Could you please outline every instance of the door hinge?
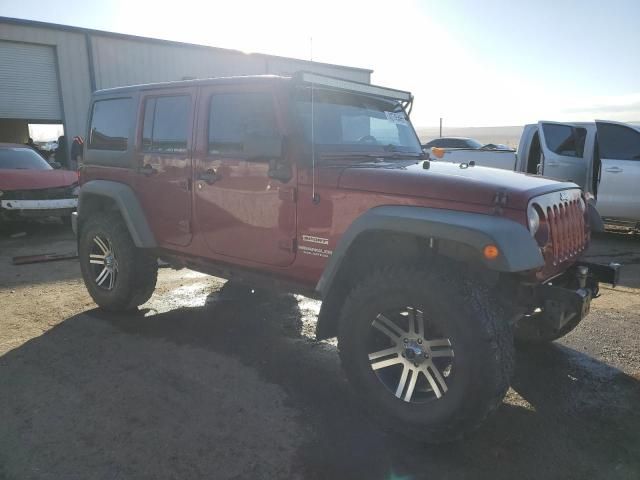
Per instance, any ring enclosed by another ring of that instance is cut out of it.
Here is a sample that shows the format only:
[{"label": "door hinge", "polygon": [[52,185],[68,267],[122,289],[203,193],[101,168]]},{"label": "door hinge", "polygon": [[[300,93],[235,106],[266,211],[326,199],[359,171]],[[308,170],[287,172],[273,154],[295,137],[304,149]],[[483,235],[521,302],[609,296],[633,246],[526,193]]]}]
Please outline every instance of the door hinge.
[{"label": "door hinge", "polygon": [[289,239],[283,239],[279,241],[278,245],[281,250],[289,251],[291,252],[295,252],[296,250],[297,242],[295,238],[291,238]]},{"label": "door hinge", "polygon": [[185,233],[191,233],[191,222],[188,220],[182,220],[178,222],[178,223],[180,231],[184,232]]},{"label": "door hinge", "polygon": [[279,199],[283,201],[289,201],[293,203],[297,202],[297,190],[294,186],[293,188],[281,188],[279,191]]}]

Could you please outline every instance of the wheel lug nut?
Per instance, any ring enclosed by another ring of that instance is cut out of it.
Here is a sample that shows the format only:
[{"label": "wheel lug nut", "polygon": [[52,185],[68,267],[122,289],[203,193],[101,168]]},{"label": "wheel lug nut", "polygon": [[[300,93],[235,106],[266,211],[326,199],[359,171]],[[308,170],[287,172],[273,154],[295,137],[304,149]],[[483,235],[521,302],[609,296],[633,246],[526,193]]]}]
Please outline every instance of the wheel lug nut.
[{"label": "wheel lug nut", "polygon": [[408,343],[408,339],[406,338],[404,338],[404,343]]},{"label": "wheel lug nut", "polygon": [[418,367],[418,364],[416,363],[413,364],[415,365],[413,366]]},{"label": "wheel lug nut", "polygon": [[419,339],[417,340],[418,344],[422,344],[422,339]]}]

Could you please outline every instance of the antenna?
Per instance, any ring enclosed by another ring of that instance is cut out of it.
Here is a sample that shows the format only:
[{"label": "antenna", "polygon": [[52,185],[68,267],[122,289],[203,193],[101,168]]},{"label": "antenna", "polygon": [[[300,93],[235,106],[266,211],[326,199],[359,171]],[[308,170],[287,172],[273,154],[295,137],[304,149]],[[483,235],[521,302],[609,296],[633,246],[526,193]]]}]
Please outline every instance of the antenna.
[{"label": "antenna", "polygon": [[[312,202],[316,205],[319,201],[319,197],[316,193],[316,177],[315,154],[315,110],[314,106],[315,101],[314,96],[314,88],[313,77],[311,80],[311,149],[312,171]],[[310,61],[313,62],[313,37],[310,37]]]}]

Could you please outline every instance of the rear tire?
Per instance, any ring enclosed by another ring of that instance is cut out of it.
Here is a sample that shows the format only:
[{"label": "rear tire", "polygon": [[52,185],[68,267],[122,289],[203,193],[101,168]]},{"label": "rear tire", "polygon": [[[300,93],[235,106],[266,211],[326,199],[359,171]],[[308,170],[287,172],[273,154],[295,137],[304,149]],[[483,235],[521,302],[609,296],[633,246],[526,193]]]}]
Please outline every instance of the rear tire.
[{"label": "rear tire", "polygon": [[143,249],[137,248],[133,242],[127,228],[119,214],[115,212],[99,212],[93,217],[86,220],[82,226],[79,239],[79,257],[82,274],[87,290],[95,302],[102,308],[109,311],[124,311],[133,309],[143,304],[151,297],[156,285],[158,267],[156,258]]},{"label": "rear tire", "polygon": [[477,428],[501,403],[508,388],[513,367],[513,343],[512,330],[497,303],[491,300],[488,288],[450,270],[446,275],[396,267],[376,271],[364,279],[349,295],[342,310],[339,327],[339,350],[344,370],[362,404],[384,428],[423,442],[436,443],[452,441]]}]

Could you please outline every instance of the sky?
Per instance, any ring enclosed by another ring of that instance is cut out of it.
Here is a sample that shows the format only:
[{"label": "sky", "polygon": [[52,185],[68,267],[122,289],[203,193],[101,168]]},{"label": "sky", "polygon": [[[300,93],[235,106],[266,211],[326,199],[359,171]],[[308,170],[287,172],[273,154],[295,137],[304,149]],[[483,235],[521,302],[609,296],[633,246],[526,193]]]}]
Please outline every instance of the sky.
[{"label": "sky", "polygon": [[372,83],[411,91],[415,97],[412,121],[417,127],[437,125],[441,116],[446,126],[489,126],[520,125],[540,120],[587,121],[597,118],[624,121],[640,121],[640,0],[510,0],[421,0],[362,1],[358,0],[253,0],[213,1],[185,0],[166,2],[159,0],[102,0],[98,2],[71,0],[0,0],[0,15],[215,46],[320,61],[373,69]]}]

